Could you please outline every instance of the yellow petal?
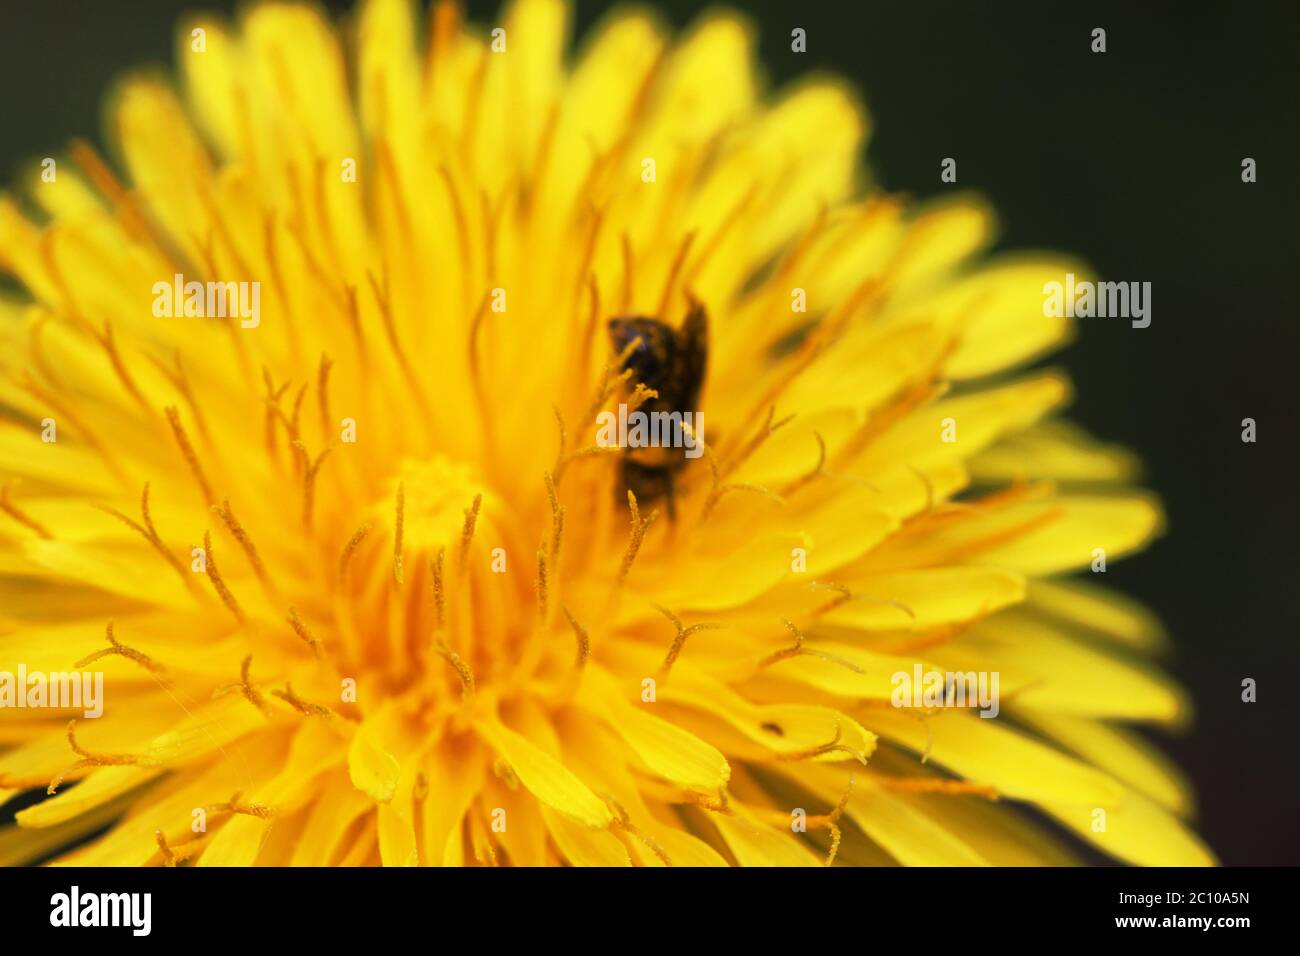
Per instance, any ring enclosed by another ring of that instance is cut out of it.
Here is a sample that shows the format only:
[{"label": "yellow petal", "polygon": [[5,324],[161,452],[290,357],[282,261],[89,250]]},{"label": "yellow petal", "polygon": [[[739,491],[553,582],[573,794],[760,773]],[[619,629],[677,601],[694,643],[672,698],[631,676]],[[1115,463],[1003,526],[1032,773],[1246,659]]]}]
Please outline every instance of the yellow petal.
[{"label": "yellow petal", "polygon": [[[1154,802],[1132,791],[1125,791],[1120,798],[1098,803],[1094,806],[1045,802],[1043,808],[1063,824],[1102,850],[1125,862],[1140,866],[1187,867],[1194,866],[1214,866],[1217,862],[1212,852],[1186,825]],[[1100,829],[1103,819],[1096,810],[1105,810],[1104,830]]]},{"label": "yellow petal", "polygon": [[494,748],[511,767],[524,785],[545,804],[590,828],[607,827],[614,817],[607,805],[560,762],[523,737],[496,721],[483,720],[475,722],[475,728],[487,743]]},{"label": "yellow petal", "polygon": [[821,866],[823,862],[791,834],[786,834],[767,826],[744,819],[734,819],[722,814],[713,814],[711,818],[740,865],[748,867],[806,867]]},{"label": "yellow petal", "polygon": [[462,821],[481,785],[483,775],[481,757],[474,748],[464,746],[454,749],[450,747],[431,749],[422,766],[428,782],[428,794],[422,806],[423,843],[428,866],[459,866],[463,861]]},{"label": "yellow petal", "polygon": [[48,827],[64,823],[146,783],[163,772],[161,768],[129,765],[101,767],[75,786],[60,791],[46,800],[18,812],[14,818],[20,826],[33,828]]},{"label": "yellow petal", "polygon": [[321,780],[318,797],[312,805],[302,830],[291,864],[295,866],[331,866],[344,849],[343,842],[360,819],[374,808],[374,803],[353,785],[348,775],[338,772]]},{"label": "yellow petal", "polygon": [[846,808],[847,815],[872,839],[902,864],[910,866],[986,866],[990,863],[964,841],[961,834],[949,831],[916,807],[867,778],[859,777]]},{"label": "yellow petal", "polygon": [[865,576],[851,580],[851,590],[862,597],[843,604],[825,615],[825,622],[867,630],[908,628],[917,630],[943,624],[970,620],[1023,600],[1025,593],[1025,581],[1019,574],[994,568],[950,567]]},{"label": "yellow petal", "polygon": [[1067,271],[1081,276],[1088,271],[1078,264],[1063,260],[1022,257],[991,264],[956,284],[928,307],[950,321],[957,337],[957,346],[945,365],[947,373],[955,379],[973,378],[1002,371],[1033,359],[1066,341],[1072,330],[1070,319],[1044,315],[1043,283],[1062,280]]},{"label": "yellow petal", "polygon": [[631,861],[625,846],[608,830],[592,829],[576,822],[570,817],[544,806],[542,812],[551,834],[564,856],[575,866],[610,867],[631,867]]},{"label": "yellow petal", "polygon": [[1054,498],[1050,506],[1054,513],[1050,520],[1012,540],[983,552],[979,559],[985,563],[1014,568],[1030,575],[1045,575],[1088,566],[1097,558],[1096,549],[1104,549],[1107,562],[1139,548],[1160,532],[1164,524],[1163,512],[1157,500],[1149,494],[1131,493],[1124,495],[1102,496],[1067,495]]},{"label": "yellow petal", "polygon": [[919,753],[930,753],[930,760],[976,783],[994,786],[1001,795],[1039,802],[1052,800],[1085,804],[1114,799],[1119,793],[1119,785],[1099,771],[1011,729],[997,725],[996,720],[944,711],[923,721],[893,708],[865,710],[861,719],[882,736],[901,743]]},{"label": "yellow petal", "polygon": [[401,777],[401,766],[396,757],[379,744],[373,721],[366,721],[357,730],[349,747],[348,760],[349,773],[354,786],[381,804],[389,803],[396,794]]},{"label": "yellow petal", "polygon": [[975,624],[962,640],[935,649],[930,656],[947,671],[999,670],[1007,684],[1017,685],[1009,703],[1049,713],[1129,720],[1176,721],[1189,715],[1189,701],[1177,685],[1141,661],[1106,648],[1071,639],[1051,625],[1020,614],[1018,610]]},{"label": "yellow petal", "polygon": [[725,787],[730,776],[728,761],[718,750],[674,724],[626,702],[615,690],[611,680],[596,668],[590,672],[583,687],[591,692],[588,707],[594,718],[603,718],[614,731],[619,734],[650,771],[689,789],[716,793]]},{"label": "yellow petal", "polygon": [[1057,420],[1035,424],[1019,433],[1008,436],[975,457],[971,463],[971,473],[975,480],[988,483],[1041,479],[1069,482],[1130,482],[1136,479],[1139,470],[1136,456],[1121,447],[1100,444],[1072,425]]},{"label": "yellow petal", "polygon": [[1084,581],[1036,580],[1030,584],[1029,597],[1031,610],[1043,612],[1055,621],[1068,624],[1079,630],[1109,638],[1142,651],[1153,652],[1162,650],[1168,643],[1167,635],[1157,618],[1147,609],[1120,594]]},{"label": "yellow petal", "polygon": [[1093,720],[1027,709],[1022,713],[1017,709],[1018,718],[1043,732],[1064,747],[1098,766],[1102,766],[1124,783],[1149,797],[1178,816],[1185,817],[1192,813],[1194,801],[1190,784],[1178,769],[1141,737],[1120,727]]}]

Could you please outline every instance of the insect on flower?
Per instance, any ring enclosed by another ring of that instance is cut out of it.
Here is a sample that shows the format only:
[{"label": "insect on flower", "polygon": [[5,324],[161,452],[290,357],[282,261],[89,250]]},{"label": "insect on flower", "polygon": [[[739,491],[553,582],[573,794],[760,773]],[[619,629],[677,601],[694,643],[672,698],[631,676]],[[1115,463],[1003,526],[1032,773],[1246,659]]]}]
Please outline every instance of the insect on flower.
[{"label": "insect on flower", "polygon": [[[641,316],[617,317],[608,322],[608,332],[614,352],[621,356],[630,349],[622,368],[632,371],[631,382],[640,386],[645,394],[653,393],[640,408],[648,414],[679,415],[685,417],[696,411],[707,368],[708,350],[708,320],[706,308],[697,301],[692,301],[691,308],[679,329],[658,318]],[[619,497],[625,497],[628,490],[647,504],[665,498],[670,518],[675,516],[675,477],[688,461],[682,447],[690,443],[682,433],[681,420],[671,419],[671,441],[656,447],[628,447],[620,463]]]}]

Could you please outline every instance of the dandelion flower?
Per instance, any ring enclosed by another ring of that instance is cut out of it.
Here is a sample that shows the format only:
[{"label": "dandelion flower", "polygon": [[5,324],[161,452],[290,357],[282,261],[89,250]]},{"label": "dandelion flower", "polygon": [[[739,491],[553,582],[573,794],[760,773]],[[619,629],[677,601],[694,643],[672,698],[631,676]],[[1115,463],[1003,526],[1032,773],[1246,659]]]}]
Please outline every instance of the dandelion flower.
[{"label": "dandelion flower", "polygon": [[[569,55],[569,8],[557,0],[520,0],[494,28],[465,25],[455,5],[437,3],[422,20],[401,0],[370,0],[342,32],[304,5],[257,5],[235,26],[198,18],[180,26],[178,90],[156,75],[128,76],[110,99],[111,162],[82,141],[0,200],[0,263],[21,287],[0,305],[0,671],[104,673],[102,718],[66,708],[10,708],[0,714],[0,797],[36,792],[0,835],[0,860],[125,865],[775,865],[1060,863],[1076,858],[1069,830],[1115,859],[1147,865],[1211,862],[1189,827],[1188,787],[1127,725],[1186,720],[1184,693],[1143,661],[1163,639],[1143,608],[1066,575],[1142,547],[1162,523],[1157,501],[1132,487],[1134,461],[1056,420],[1070,389],[1061,373],[1023,368],[1067,338],[1069,322],[1042,316],[1043,283],[1087,268],[1054,254],[988,260],[993,218],[973,197],[916,206],[866,185],[859,164],[869,120],[850,89],[823,77],[768,96],[757,81],[749,22],[718,12],[674,40],[652,16],[619,12]],[[673,472],[671,498],[623,484],[624,451],[595,441],[598,413],[653,398],[606,333],[611,318],[645,315],[677,328],[694,307],[708,316],[697,457]],[[997,717],[974,706],[895,706],[901,680],[930,672],[999,678]],[[171,283],[217,283],[227,310],[211,315],[211,292],[159,311]]]}]

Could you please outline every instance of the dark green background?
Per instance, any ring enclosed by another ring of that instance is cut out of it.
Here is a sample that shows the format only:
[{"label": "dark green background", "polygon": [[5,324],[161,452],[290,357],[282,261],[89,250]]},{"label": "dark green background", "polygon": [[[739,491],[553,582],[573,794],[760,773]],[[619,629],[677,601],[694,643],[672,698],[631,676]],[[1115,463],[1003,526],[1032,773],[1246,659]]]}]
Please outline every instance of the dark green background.
[{"label": "dark green background", "polygon": [[[1226,864],[1300,864],[1296,676],[1300,665],[1296,557],[1300,528],[1296,474],[1298,349],[1297,252],[1300,62],[1300,7],[1249,4],[1202,12],[1184,4],[894,3],[751,3],[766,71],[776,85],[814,68],[837,72],[855,81],[874,115],[875,131],[866,159],[883,187],[924,197],[941,192],[939,161],[956,157],[961,187],[981,190],[1001,213],[1005,248],[1054,248],[1083,255],[1105,279],[1152,281],[1153,325],[1140,331],[1119,320],[1083,320],[1079,341],[1062,358],[1079,387],[1074,416],[1098,435],[1139,449],[1171,516],[1169,533],[1143,555],[1112,565],[1106,580],[1156,607],[1178,643],[1169,667],[1189,688],[1198,707],[1197,724],[1187,736],[1159,740],[1195,781],[1201,803],[1201,832]],[[234,3],[0,1],[0,182],[14,178],[22,161],[52,153],[74,136],[100,133],[101,94],[125,66],[170,63],[176,13],[194,6],[230,10]],[[702,5],[670,0],[655,5],[674,23],[687,23]],[[808,30],[808,53],[792,54],[788,40],[795,25]],[[578,3],[579,30],[599,17],[605,4]],[[1247,155],[1258,160],[1258,183],[1240,182],[1240,161]],[[1259,681],[1259,703],[1240,703],[1241,678]],[[1241,418],[1258,420],[1258,444],[1240,442]],[[1107,28],[1108,53],[1090,53],[1090,30]],[[470,17],[487,22],[495,15],[496,3],[470,3]]]}]

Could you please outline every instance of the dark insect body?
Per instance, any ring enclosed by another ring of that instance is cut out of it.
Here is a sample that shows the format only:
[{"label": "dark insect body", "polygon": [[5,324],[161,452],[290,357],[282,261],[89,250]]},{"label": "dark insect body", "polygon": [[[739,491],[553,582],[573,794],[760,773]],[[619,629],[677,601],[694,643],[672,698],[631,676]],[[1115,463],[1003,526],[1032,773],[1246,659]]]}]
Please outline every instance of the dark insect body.
[{"label": "dark insect body", "polygon": [[[679,329],[656,317],[632,316],[611,319],[607,326],[614,354],[621,354],[634,341],[641,339],[623,364],[622,369],[632,371],[630,385],[641,384],[657,393],[657,397],[645,401],[639,408],[648,415],[679,413],[689,421],[696,411],[707,368],[708,348],[708,319],[703,304],[694,303]],[[683,446],[686,442],[678,440],[672,447],[626,448],[620,463],[619,496],[624,499],[629,489],[643,505],[665,499],[670,518],[675,518],[675,478],[688,461]]]}]

